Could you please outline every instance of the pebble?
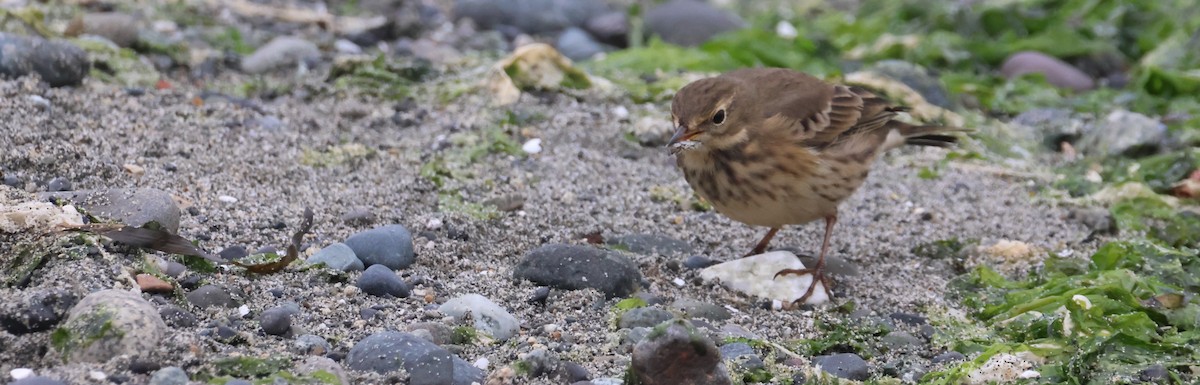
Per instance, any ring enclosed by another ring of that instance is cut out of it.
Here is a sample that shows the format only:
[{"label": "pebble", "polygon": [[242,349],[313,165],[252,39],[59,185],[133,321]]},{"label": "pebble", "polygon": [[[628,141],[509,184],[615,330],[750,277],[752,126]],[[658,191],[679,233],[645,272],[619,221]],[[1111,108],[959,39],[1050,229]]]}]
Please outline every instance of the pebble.
[{"label": "pebble", "polygon": [[405,298],[410,295],[410,289],[406,283],[390,269],[383,265],[370,265],[363,273],[356,282],[356,286],[360,288],[363,292],[372,295],[382,297],[388,297]]},{"label": "pebble", "polygon": [[522,151],[528,154],[538,154],[543,150],[541,145],[542,141],[540,138],[532,138],[522,144]]},{"label": "pebble", "polygon": [[197,325],[197,319],[195,315],[185,310],[174,305],[169,304],[162,307],[159,311],[160,317],[170,326],[177,328],[189,328]]},{"label": "pebble", "polygon": [[621,48],[627,47],[629,43],[628,39],[629,25],[627,13],[619,11],[616,11],[599,14],[588,19],[584,26],[586,31],[597,40],[602,43]]},{"label": "pebble", "polygon": [[680,299],[673,302],[669,307],[681,312],[694,319],[705,319],[713,321],[724,321],[730,319],[732,316],[728,310],[722,306],[690,299]]},{"label": "pebble", "polygon": [[305,261],[310,264],[324,263],[328,267],[333,269],[347,272],[352,271],[364,271],[364,264],[355,254],[353,249],[343,243],[338,242],[325,247],[314,254]]},{"label": "pebble", "polygon": [[1003,76],[1009,79],[1031,73],[1039,73],[1043,74],[1047,82],[1053,85],[1078,91],[1089,90],[1095,88],[1095,81],[1089,76],[1077,68],[1057,58],[1035,51],[1022,51],[1010,55],[1003,63],[1000,70]]},{"label": "pebble", "polygon": [[454,332],[452,328],[444,323],[434,322],[419,322],[409,326],[408,330],[411,332],[423,331],[428,332],[432,342],[439,345],[444,345],[454,343],[453,339]]},{"label": "pebble", "polygon": [[516,335],[519,330],[520,321],[503,308],[482,295],[472,293],[451,299],[439,307],[439,311],[453,317],[457,320],[461,321],[469,314],[474,321],[474,327],[500,341],[505,341]]},{"label": "pebble", "polygon": [[942,353],[935,356],[930,361],[935,364],[943,363],[947,363],[960,362],[965,360],[966,356],[960,352],[954,351],[949,351]]},{"label": "pebble", "polygon": [[136,274],[136,281],[141,291],[148,293],[169,293],[174,290],[174,286],[170,283],[163,280],[153,275],[152,274]]},{"label": "pebble", "polygon": [[572,383],[583,381],[587,381],[591,379],[591,373],[584,367],[576,363],[567,361],[562,364],[566,376],[567,382]]},{"label": "pebble", "polygon": [[230,204],[238,202],[238,199],[232,196],[226,195],[220,195],[217,197],[218,201],[225,203],[230,203]]},{"label": "pebble", "polygon": [[535,377],[549,376],[559,371],[561,362],[555,354],[545,349],[535,349],[527,354],[522,360],[528,369],[528,373],[531,377]]},{"label": "pebble", "polygon": [[241,245],[234,245],[225,248],[221,250],[218,254],[220,257],[226,260],[238,260],[246,257],[250,255],[249,250],[245,246]]},{"label": "pebble", "polygon": [[866,381],[869,377],[869,368],[867,362],[856,354],[850,353],[838,353],[840,354],[827,355],[814,357],[813,362],[822,370],[837,377],[858,381]]},{"label": "pebble", "polygon": [[589,59],[598,54],[604,52],[604,47],[585,31],[576,27],[570,27],[563,31],[559,36],[555,43],[555,48],[560,51],[563,55],[574,61],[581,61]]},{"label": "pebble", "polygon": [[282,306],[278,306],[265,310],[260,316],[260,325],[264,333],[271,335],[283,336],[287,334],[291,331],[292,316],[295,312],[295,309]]},{"label": "pebble", "polygon": [[186,296],[188,302],[200,308],[216,307],[235,308],[239,305],[232,297],[225,288],[214,285],[204,285],[190,292]]},{"label": "pebble", "polygon": [[645,147],[656,148],[666,146],[673,131],[670,121],[666,121],[656,116],[644,116],[639,119],[631,126],[630,131],[639,144]]},{"label": "pebble", "polygon": [[927,318],[918,314],[914,314],[898,312],[889,315],[890,319],[909,325],[918,326],[927,324]]},{"label": "pebble", "polygon": [[168,276],[173,278],[177,278],[186,272],[186,266],[180,263],[173,261],[165,261],[160,263],[160,269]]},{"label": "pebble", "polygon": [[1069,218],[1082,224],[1090,230],[1099,234],[1103,234],[1112,235],[1118,233],[1118,228],[1110,210],[1102,207],[1082,207],[1070,209]]},{"label": "pebble", "polygon": [[22,188],[24,184],[21,178],[14,174],[8,173],[4,173],[2,180],[2,184],[14,188]]},{"label": "pebble", "polygon": [[618,320],[618,327],[623,328],[645,327],[651,328],[667,321],[674,319],[675,317],[672,313],[666,310],[654,307],[643,307],[629,310],[623,313]]},{"label": "pebble", "polygon": [[646,11],[644,18],[645,27],[648,32],[660,36],[664,42],[685,46],[698,46],[718,34],[739,29],[745,25],[741,18],[730,12],[712,5],[705,1],[685,0],[673,0],[658,5]]},{"label": "pebble", "polygon": [[748,344],[741,342],[736,342],[721,346],[719,350],[723,360],[730,360],[736,364],[735,372],[746,372],[765,368],[765,363],[755,350]]},{"label": "pebble", "polygon": [[1075,143],[1082,134],[1085,125],[1083,119],[1076,117],[1073,110],[1060,108],[1035,108],[1023,112],[1012,118],[1010,122],[1016,129],[1024,129],[1024,135],[1029,139],[1039,143],[1046,148],[1057,151],[1062,142]]},{"label": "pebble", "polygon": [[1112,111],[1102,120],[1087,126],[1078,144],[1079,149],[1088,154],[1108,156],[1135,156],[1151,154],[1157,151],[1167,137],[1167,127],[1162,122],[1139,113],[1118,109]]},{"label": "pebble", "polygon": [[[68,318],[62,327],[69,333],[66,343],[56,345],[63,346],[66,350],[60,352],[69,363],[78,363],[91,362],[103,363],[114,357],[122,355],[136,355],[153,349],[158,346],[167,332],[167,326],[152,305],[141,298],[138,294],[123,290],[110,289],[95,292],[86,296],[70,310]],[[95,330],[105,330],[102,336],[95,335]]]},{"label": "pebble", "polygon": [[306,355],[323,356],[331,351],[331,346],[327,340],[319,336],[311,334],[305,334],[297,337],[292,344],[293,352],[299,355]]},{"label": "pebble", "polygon": [[20,380],[31,376],[35,374],[33,370],[28,368],[15,368],[10,371],[10,376],[15,380]]},{"label": "pebble", "polygon": [[[803,269],[804,265],[793,253],[786,251],[773,251],[766,253],[737,259],[708,267],[700,271],[700,278],[705,282],[718,284],[739,292],[766,299],[790,303],[800,298],[812,282],[812,275],[786,275],[775,277],[776,272],[785,269]],[[807,299],[807,304],[817,304],[830,301],[819,282],[812,295]]]},{"label": "pebble", "polygon": [[84,190],[65,192],[54,192],[42,194],[42,198],[64,199],[98,217],[117,221],[133,227],[141,227],[149,223],[156,223],[169,232],[178,234],[181,211],[169,192],[151,188],[131,188],[126,189]]},{"label": "pebble", "polygon": [[534,290],[534,291],[526,301],[528,303],[532,304],[545,305],[549,297],[550,293],[550,287],[541,286]]},{"label": "pebble", "polygon": [[1163,381],[1169,378],[1170,374],[1164,366],[1160,364],[1154,364],[1138,372],[1138,379],[1145,382],[1157,383],[1158,382]]},{"label": "pebble", "polygon": [[337,379],[339,384],[346,385],[350,384],[348,375],[343,367],[331,358],[313,355],[307,357],[304,361],[297,365],[296,369],[298,373],[310,375],[322,371],[333,375]]},{"label": "pebble", "polygon": [[394,270],[406,268],[415,262],[415,256],[411,233],[403,225],[393,224],[362,231],[351,236],[343,242],[352,249],[357,257],[367,266],[380,264]]},{"label": "pebble", "polygon": [[155,361],[139,356],[140,357],[133,357],[129,363],[128,368],[132,373],[139,374],[146,374],[160,369],[160,364]]},{"label": "pebble", "polygon": [[187,373],[181,368],[175,366],[171,366],[157,370],[152,376],[149,383],[151,385],[187,385],[189,380]]},{"label": "pebble", "polygon": [[720,353],[713,341],[685,320],[675,320],[662,331],[651,334],[636,345],[633,351],[628,375],[644,385],[667,385],[682,384],[705,385],[728,385],[732,383],[727,371],[722,362]]},{"label": "pebble", "polygon": [[929,103],[943,108],[950,109],[954,107],[948,92],[939,79],[935,77],[925,68],[912,63],[900,60],[883,60],[869,67],[871,71],[887,76],[906,85],[922,96]]},{"label": "pebble", "polygon": [[452,14],[456,20],[470,18],[480,27],[489,29],[507,25],[512,26],[527,34],[540,34],[562,30],[567,27],[584,25],[589,17],[610,11],[604,0],[455,0]]},{"label": "pebble", "polygon": [[350,210],[340,216],[340,220],[349,225],[356,226],[367,226],[376,222],[376,214],[370,208],[360,207],[350,209]]},{"label": "pebble", "polygon": [[705,256],[699,255],[694,255],[686,258],[683,262],[683,267],[690,269],[701,269],[720,263],[720,261],[713,260]]},{"label": "pebble", "polygon": [[451,353],[437,345],[408,333],[393,331],[382,331],[371,335],[356,343],[345,358],[346,365],[350,370],[372,371],[382,374],[393,371],[398,367],[402,367],[410,376],[409,385],[448,385],[453,383],[454,367]]},{"label": "pebble", "polygon": [[36,376],[30,376],[8,383],[8,385],[66,385],[66,383],[62,381],[46,377]]},{"label": "pebble", "polygon": [[64,32],[64,35],[74,37],[86,34],[102,37],[121,47],[131,47],[137,42],[139,34],[137,19],[129,15],[116,12],[99,12],[85,14],[78,16],[71,21]]},{"label": "pebble", "polygon": [[15,78],[37,73],[44,82],[52,87],[75,86],[79,85],[90,70],[91,66],[86,52],[75,45],[59,40],[48,40],[38,37],[17,35],[0,32],[0,46],[4,47],[4,55],[0,57],[0,77],[10,77]]},{"label": "pebble", "polygon": [[637,290],[642,279],[640,271],[635,263],[621,253],[590,246],[559,244],[548,244],[528,252],[514,270],[514,278],[528,280],[540,285],[569,290],[593,288],[603,292],[607,298],[627,297]]},{"label": "pebble", "polygon": [[899,332],[892,332],[880,338],[879,343],[886,351],[903,351],[919,347],[925,344],[923,340],[906,332],[901,331]]},{"label": "pebble", "polygon": [[48,192],[64,192],[72,190],[73,188],[72,184],[69,179],[62,177],[57,177],[48,181],[46,187]]},{"label": "pebble", "polygon": [[241,69],[247,73],[254,74],[263,73],[281,67],[298,65],[304,62],[318,59],[321,54],[319,48],[313,43],[298,37],[286,36],[278,36],[259,48],[249,55],[243,58],[241,62]]},{"label": "pebble", "polygon": [[0,309],[0,328],[12,334],[17,335],[45,331],[54,327],[65,317],[78,300],[73,293],[62,289],[44,289],[32,293],[28,300],[16,306],[5,306]]},{"label": "pebble", "polygon": [[471,363],[456,356],[453,356],[453,385],[463,385],[484,384],[486,374],[483,370],[476,367]]},{"label": "pebble", "polygon": [[689,243],[682,241],[664,235],[656,234],[637,233],[614,237],[606,240],[606,244],[622,247],[631,252],[639,254],[650,255],[656,254],[667,255],[683,255],[692,253],[694,249]]}]

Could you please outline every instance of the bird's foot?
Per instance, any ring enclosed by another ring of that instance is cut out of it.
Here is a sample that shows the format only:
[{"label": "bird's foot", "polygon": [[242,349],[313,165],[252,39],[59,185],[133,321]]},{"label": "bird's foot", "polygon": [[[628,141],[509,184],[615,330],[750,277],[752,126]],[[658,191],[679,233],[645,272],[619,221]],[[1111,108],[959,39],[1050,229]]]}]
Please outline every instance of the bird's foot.
[{"label": "bird's foot", "polygon": [[776,278],[782,275],[812,275],[812,280],[808,288],[803,295],[792,303],[793,306],[797,306],[802,305],[811,297],[819,282],[828,298],[832,301],[833,295],[831,290],[832,280],[824,273],[824,266],[819,265],[814,268],[796,269],[786,269],[778,271],[773,278]]}]

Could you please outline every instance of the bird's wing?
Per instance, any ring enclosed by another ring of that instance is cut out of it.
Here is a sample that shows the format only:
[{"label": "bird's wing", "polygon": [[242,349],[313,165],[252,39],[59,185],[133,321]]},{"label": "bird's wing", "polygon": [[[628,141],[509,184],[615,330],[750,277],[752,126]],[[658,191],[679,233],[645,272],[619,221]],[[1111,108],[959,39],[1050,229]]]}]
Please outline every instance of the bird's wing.
[{"label": "bird's wing", "polygon": [[730,72],[728,76],[741,78],[759,86],[757,94],[773,96],[765,99],[762,110],[765,121],[762,126],[756,128],[766,135],[813,147],[825,147],[843,140],[852,135],[876,131],[893,118],[897,109],[892,107],[888,101],[862,88],[830,84],[809,75],[785,69],[757,69]]}]

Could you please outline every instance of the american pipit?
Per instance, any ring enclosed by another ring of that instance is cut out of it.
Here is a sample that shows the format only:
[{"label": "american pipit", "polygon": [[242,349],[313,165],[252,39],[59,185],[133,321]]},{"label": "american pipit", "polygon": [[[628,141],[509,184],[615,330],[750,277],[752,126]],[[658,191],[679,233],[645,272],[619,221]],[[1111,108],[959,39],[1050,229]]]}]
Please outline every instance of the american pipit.
[{"label": "american pipit", "polygon": [[783,270],[775,274],[813,274],[813,283],[796,303],[804,303],[820,281],[831,298],[830,283],[824,271],[832,230],[837,220],[838,205],[857,190],[867,177],[871,166],[878,154],[904,144],[946,147],[953,145],[958,138],[949,134],[963,130],[955,127],[910,125],[893,119],[897,113],[905,110],[860,87],[830,84],[808,75],[786,69],[755,68],[738,70],[693,82],[678,91],[672,102],[672,119],[677,128],[668,145],[688,183],[720,213],[739,222],[771,228],[746,256],[763,253],[774,235],[785,225],[798,225],[824,218],[825,231],[817,263],[812,268]]}]

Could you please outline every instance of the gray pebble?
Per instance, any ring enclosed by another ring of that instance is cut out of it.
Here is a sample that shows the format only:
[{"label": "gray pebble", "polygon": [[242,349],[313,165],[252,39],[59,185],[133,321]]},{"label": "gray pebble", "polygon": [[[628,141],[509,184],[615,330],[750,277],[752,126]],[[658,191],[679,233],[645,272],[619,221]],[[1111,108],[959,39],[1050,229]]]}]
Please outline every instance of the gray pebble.
[{"label": "gray pebble", "polygon": [[197,325],[197,319],[195,315],[177,306],[168,304],[162,307],[159,311],[159,313],[162,318],[169,326],[177,328],[190,328]]},{"label": "gray pebble", "polygon": [[304,374],[312,374],[321,371],[332,374],[337,378],[340,384],[345,385],[349,385],[348,375],[343,367],[331,358],[318,356],[309,356],[296,367],[297,372]]},{"label": "gray pebble", "polygon": [[[68,333],[68,340],[61,344],[54,344],[66,350],[59,352],[65,355],[67,363],[105,362],[114,357],[122,355],[137,355],[156,348],[167,333],[167,326],[152,305],[138,294],[123,290],[109,289],[89,294],[71,309],[67,320],[62,326]],[[97,336],[97,330],[105,331]]]},{"label": "gray pebble", "polygon": [[730,319],[732,316],[730,312],[722,306],[690,299],[678,299],[669,306],[673,309],[676,309],[686,314],[691,318],[704,319],[715,321],[722,321]]},{"label": "gray pebble", "polygon": [[645,27],[648,32],[660,36],[664,42],[685,46],[698,46],[718,34],[739,29],[743,27],[745,23],[737,16],[726,10],[714,6],[705,1],[687,0],[673,0],[654,7],[646,11],[644,19]]},{"label": "gray pebble", "polygon": [[263,331],[267,334],[281,336],[288,334],[291,329],[292,315],[296,310],[280,306],[263,311],[260,317],[260,325]]},{"label": "gray pebble", "polygon": [[644,385],[666,385],[683,384],[706,385],[727,385],[732,383],[727,371],[722,362],[720,353],[713,341],[685,320],[674,320],[661,332],[653,333],[638,343],[634,349],[627,378],[632,377]]},{"label": "gray pebble", "polygon": [[653,327],[661,323],[675,318],[671,312],[659,308],[649,307],[631,309],[623,313],[618,320],[618,325],[620,328]]},{"label": "gray pebble", "polygon": [[622,48],[628,46],[628,38],[629,26],[627,14],[624,12],[616,11],[597,15],[589,19],[585,25],[585,30],[602,43]]},{"label": "gray pebble", "polygon": [[485,383],[485,379],[486,373],[482,370],[474,366],[469,362],[454,355],[453,360],[454,375],[453,376],[453,385],[464,385],[481,384]]},{"label": "gray pebble", "polygon": [[571,27],[561,33],[555,43],[555,48],[565,56],[575,61],[582,61],[590,58],[604,51],[604,47],[585,31],[579,28]]},{"label": "gray pebble", "polygon": [[415,262],[415,257],[411,233],[404,226],[396,224],[379,227],[357,233],[347,238],[344,243],[352,249],[357,257],[367,266],[381,264],[393,270],[406,268]]},{"label": "gray pebble", "polygon": [[869,378],[869,368],[867,362],[856,354],[850,353],[841,353],[837,354],[814,357],[813,362],[824,371],[838,377],[858,381],[863,381]]},{"label": "gray pebble", "polygon": [[568,362],[563,362],[563,367],[567,377],[567,381],[573,383],[581,381],[587,381],[591,379],[591,373],[584,367],[576,363],[567,361]]},{"label": "gray pebble", "polygon": [[702,269],[719,263],[719,262],[703,256],[698,255],[694,255],[684,259],[683,266],[689,269]]},{"label": "gray pebble", "polygon": [[942,363],[948,363],[964,361],[966,359],[965,355],[959,352],[955,351],[949,351],[942,353],[935,356],[930,361],[935,364]]},{"label": "gray pebble", "polygon": [[173,366],[169,366],[161,369],[155,372],[151,378],[149,384],[152,385],[187,385],[189,380],[187,373],[183,369]]},{"label": "gray pebble", "polygon": [[310,334],[305,334],[296,338],[292,345],[294,353],[301,355],[310,355],[323,356],[331,351],[331,345],[323,338],[319,336]]},{"label": "gray pebble", "polygon": [[375,296],[405,298],[410,295],[410,290],[406,283],[402,280],[390,269],[383,265],[372,265],[363,272],[355,284],[365,293]]},{"label": "gray pebble", "polygon": [[48,330],[55,326],[63,319],[78,300],[73,293],[60,289],[47,289],[32,293],[27,300],[19,305],[0,308],[0,328],[12,334],[17,335]]},{"label": "gray pebble", "polygon": [[186,295],[188,302],[200,308],[217,307],[233,308],[239,305],[226,290],[225,288],[214,285],[204,285],[191,292]]},{"label": "gray pebble", "polygon": [[350,210],[340,216],[340,219],[348,225],[359,226],[372,225],[376,220],[376,215],[370,208],[358,207]]},{"label": "gray pebble", "polygon": [[485,297],[481,295],[471,293],[449,300],[439,308],[440,312],[452,316],[461,321],[469,314],[474,321],[475,328],[501,341],[505,341],[517,334],[520,322],[506,310]]},{"label": "gray pebble", "polygon": [[315,44],[301,38],[289,36],[278,36],[256,50],[251,54],[243,58],[241,64],[241,69],[250,74],[262,73],[276,68],[293,65],[320,58],[320,50]]},{"label": "gray pebble", "polygon": [[62,177],[57,177],[48,181],[46,187],[48,192],[63,192],[72,190],[73,188],[72,184],[69,179]]},{"label": "gray pebble", "polygon": [[364,270],[364,263],[355,255],[354,250],[345,244],[340,243],[334,243],[320,250],[306,260],[307,263],[312,264],[323,263],[328,267],[336,270],[345,271],[360,271]]},{"label": "gray pebble", "polygon": [[165,230],[172,233],[178,233],[181,211],[170,194],[165,191],[151,188],[132,188],[128,189],[86,190],[66,192],[48,193],[41,196],[45,198],[63,199],[70,201],[98,217],[115,220],[130,226],[141,227],[151,222],[158,223]]},{"label": "gray pebble", "polygon": [[0,76],[11,77],[21,77],[36,73],[41,79],[52,87],[73,86],[79,85],[91,69],[86,52],[80,48],[64,41],[52,41],[37,37],[23,36],[0,32],[0,47],[4,47],[4,53],[0,58]]},{"label": "gray pebble", "polygon": [[46,377],[38,376],[31,376],[25,378],[8,383],[10,385],[66,385],[66,383],[62,381]]},{"label": "gray pebble", "polygon": [[689,243],[659,234],[635,233],[614,237],[606,240],[607,244],[620,247],[633,253],[649,255],[653,254],[670,255],[684,255],[693,252],[693,248]]},{"label": "gray pebble", "polygon": [[1139,113],[1118,109],[1112,111],[1101,120],[1087,126],[1078,144],[1081,151],[1094,155],[1115,156],[1119,155],[1134,156],[1143,155],[1156,152],[1161,147],[1167,136],[1167,127],[1162,122]]},{"label": "gray pebble", "polygon": [[410,374],[409,385],[452,385],[454,368],[452,356],[448,351],[437,345],[408,333],[393,331],[382,331],[371,335],[356,343],[346,357],[345,362],[350,370],[372,371],[382,374],[394,371],[397,367],[401,367]]},{"label": "gray pebble", "polygon": [[607,298],[626,297],[638,289],[642,276],[636,265],[627,257],[620,253],[589,246],[558,244],[549,244],[530,251],[514,270],[514,278],[528,280],[541,285],[570,290],[593,288],[605,293]]}]

